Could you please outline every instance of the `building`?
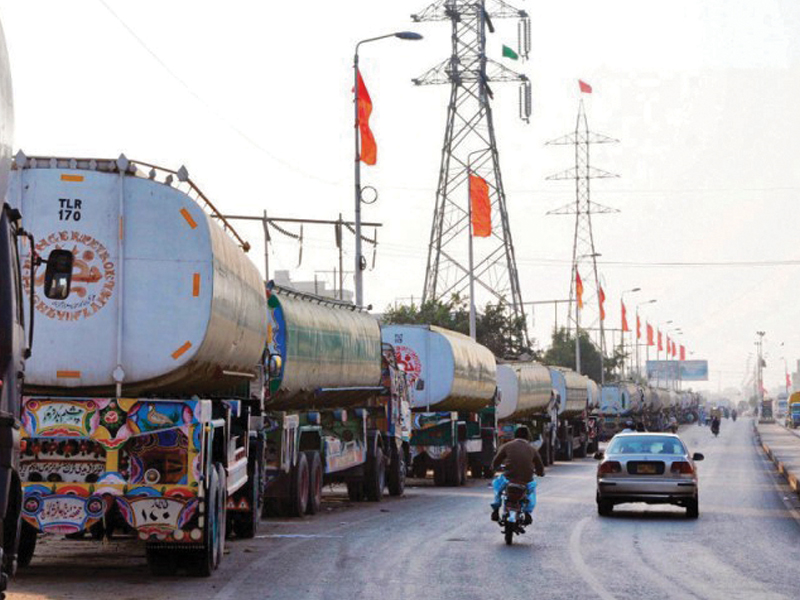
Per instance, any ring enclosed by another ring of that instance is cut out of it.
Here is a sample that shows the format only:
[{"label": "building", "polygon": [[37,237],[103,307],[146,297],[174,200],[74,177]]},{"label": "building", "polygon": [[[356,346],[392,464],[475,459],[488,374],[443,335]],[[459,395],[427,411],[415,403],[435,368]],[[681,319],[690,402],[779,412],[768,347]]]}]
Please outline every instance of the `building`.
[{"label": "building", "polygon": [[292,281],[289,270],[275,270],[273,280],[276,285],[293,289],[300,292],[308,293],[327,298],[344,300],[344,302],[353,303],[354,299],[354,293],[349,290],[342,290],[341,299],[338,289],[333,289],[328,287],[328,282],[315,276],[314,281]]}]

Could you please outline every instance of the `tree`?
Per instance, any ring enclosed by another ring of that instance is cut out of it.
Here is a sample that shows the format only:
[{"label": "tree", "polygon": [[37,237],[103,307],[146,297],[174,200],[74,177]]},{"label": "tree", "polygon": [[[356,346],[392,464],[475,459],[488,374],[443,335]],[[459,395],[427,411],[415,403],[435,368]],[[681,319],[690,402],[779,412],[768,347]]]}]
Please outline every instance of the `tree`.
[{"label": "tree", "polygon": [[[543,362],[548,365],[565,367],[574,370],[576,366],[575,347],[575,336],[563,327],[553,333],[551,347],[544,353]],[[587,332],[580,331],[581,373],[599,383],[601,382],[601,356],[599,350],[590,339]],[[624,359],[625,355],[621,350],[617,349],[612,357],[605,357],[603,364],[604,368],[606,381],[612,379],[614,371],[619,367]]]},{"label": "tree", "polygon": [[[499,358],[516,358],[525,353],[534,356],[534,351],[524,342],[525,318],[515,318],[504,303],[492,304],[488,302],[482,313],[476,314],[476,336],[477,342],[487,347]],[[469,335],[469,309],[465,300],[454,294],[449,301],[429,300],[418,306],[414,303],[387,307],[382,318],[383,322],[389,324],[430,324]]]}]

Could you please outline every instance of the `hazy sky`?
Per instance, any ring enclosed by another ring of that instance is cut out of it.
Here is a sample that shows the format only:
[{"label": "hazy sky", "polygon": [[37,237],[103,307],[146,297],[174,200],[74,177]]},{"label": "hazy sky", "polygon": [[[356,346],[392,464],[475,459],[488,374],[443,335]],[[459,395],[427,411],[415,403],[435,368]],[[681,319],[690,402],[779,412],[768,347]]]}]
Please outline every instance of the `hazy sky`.
[{"label": "hazy sky", "polygon": [[[657,298],[642,314],[655,325],[673,319],[694,358],[709,358],[712,377],[708,389],[741,385],[758,329],[766,330],[767,387],[783,383],[783,356],[793,365],[800,356],[800,258],[797,247],[800,135],[800,4],[795,0],[562,1],[552,3],[516,1],[532,15],[532,60],[507,65],[528,74],[533,84],[533,118],[528,126],[517,119],[517,86],[495,84],[494,115],[524,301],[563,298],[569,293],[572,219],[544,215],[574,198],[570,182],[544,182],[546,175],[572,166],[570,149],[544,147],[544,142],[574,129],[579,77],[592,84],[595,93],[586,97],[590,129],[621,139],[619,145],[594,147],[593,164],[622,176],[594,183],[592,200],[621,209],[621,213],[595,218],[595,239],[608,301],[608,326],[619,327],[619,292],[639,286],[642,292],[627,297],[631,314],[636,301]],[[421,32],[423,42],[385,40],[362,48],[362,71],[375,106],[371,123],[379,146],[378,166],[363,168],[364,182],[379,189],[378,203],[364,208],[364,219],[383,222],[375,269],[365,272],[365,300],[381,310],[395,299],[421,295],[446,111],[447,86],[415,88],[410,81],[449,54],[449,23],[412,24],[408,15],[423,10],[425,2],[359,0],[288,2],[225,1],[0,0],[0,14],[8,41],[16,103],[16,144],[29,155],[127,156],[176,168],[185,163],[194,179],[223,211],[292,217],[353,218],[351,66],[355,41],[405,28]],[[315,271],[332,270],[338,261],[332,228],[306,228],[302,265],[294,278],[313,279]],[[271,268],[297,268],[299,245],[276,234]],[[487,52],[499,60],[501,44],[516,45],[516,23],[497,21]],[[534,334],[542,346],[553,324],[552,309],[536,312]],[[259,266],[264,262],[260,227],[241,226]],[[789,265],[741,266],[747,261],[796,261]],[[699,266],[666,266],[662,263],[706,263]],[[345,262],[352,265],[352,237]]]}]

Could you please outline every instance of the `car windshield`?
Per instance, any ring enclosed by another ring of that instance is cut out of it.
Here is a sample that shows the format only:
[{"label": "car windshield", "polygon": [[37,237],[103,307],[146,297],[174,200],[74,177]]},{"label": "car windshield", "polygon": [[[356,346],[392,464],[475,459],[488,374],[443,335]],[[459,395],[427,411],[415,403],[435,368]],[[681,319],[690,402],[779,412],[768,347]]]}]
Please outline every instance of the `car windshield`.
[{"label": "car windshield", "polygon": [[625,436],[614,438],[611,443],[606,454],[685,454],[686,450],[681,441],[673,437],[652,435],[654,436]]}]

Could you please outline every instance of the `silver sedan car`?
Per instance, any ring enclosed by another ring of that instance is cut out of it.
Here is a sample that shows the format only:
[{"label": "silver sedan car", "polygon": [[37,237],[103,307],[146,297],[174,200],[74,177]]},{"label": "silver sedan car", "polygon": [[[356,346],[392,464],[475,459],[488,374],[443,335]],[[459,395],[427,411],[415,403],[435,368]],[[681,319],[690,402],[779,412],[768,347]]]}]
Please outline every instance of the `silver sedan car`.
[{"label": "silver sedan car", "polygon": [[602,517],[612,514],[615,503],[643,502],[650,504],[674,504],[685,507],[689,518],[697,518],[699,514],[698,476],[695,462],[703,460],[703,455],[699,453],[690,455],[685,445],[677,435],[662,433],[645,433],[634,432],[616,434],[609,443],[606,450],[595,453],[595,458],[601,460],[597,472],[597,502],[598,512]]}]

